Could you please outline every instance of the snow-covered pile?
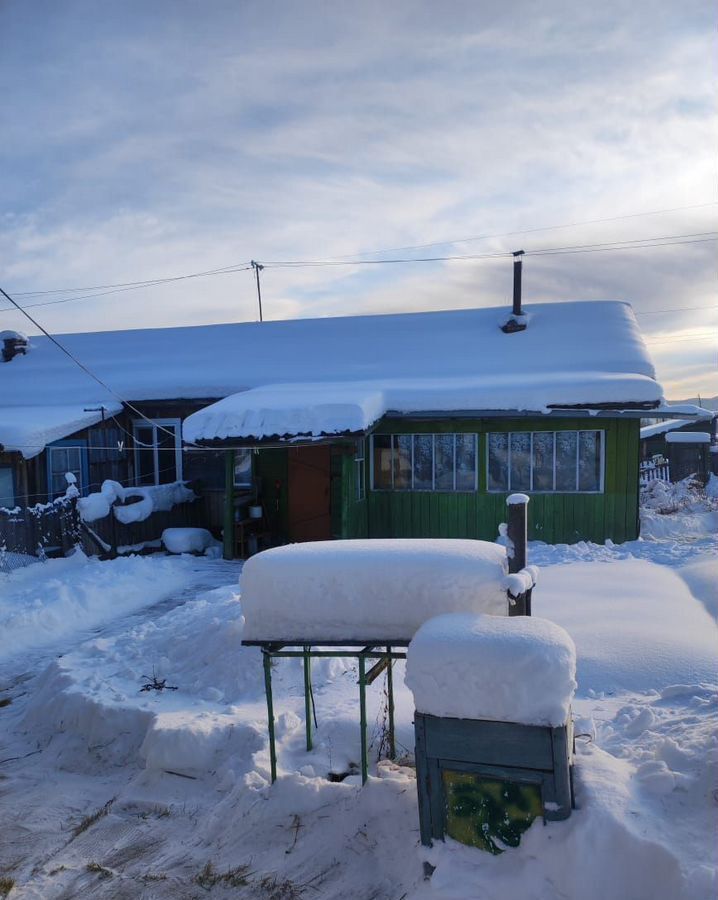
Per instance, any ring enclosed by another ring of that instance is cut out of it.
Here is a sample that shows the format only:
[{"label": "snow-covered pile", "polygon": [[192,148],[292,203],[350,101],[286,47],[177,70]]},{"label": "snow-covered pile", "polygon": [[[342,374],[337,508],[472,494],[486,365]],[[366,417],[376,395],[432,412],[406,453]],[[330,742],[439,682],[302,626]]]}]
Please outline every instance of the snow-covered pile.
[{"label": "snow-covered pile", "polygon": [[161,559],[132,557],[102,562],[77,551],[68,558],[46,560],[44,564],[22,568],[3,576],[0,593],[0,628],[4,637],[0,647],[0,660],[26,648],[46,645],[78,630],[83,631],[103,622],[156,602],[183,588],[191,575],[191,563],[178,557]]},{"label": "snow-covered pile", "polygon": [[407,654],[406,683],[413,693],[417,711],[435,716],[488,720],[557,727],[566,723],[576,685],[576,653],[574,643],[564,629],[545,619],[523,616],[511,618],[457,613],[439,616],[424,623],[412,639]]},{"label": "snow-covered pile", "polygon": [[711,440],[711,434],[706,432],[689,431],[691,432],[671,432],[667,433],[665,439],[668,444],[689,444],[694,443],[709,444]]},{"label": "snow-covered pile", "polygon": [[500,616],[508,613],[506,574],[507,564],[505,549],[496,544],[472,540],[426,539],[374,539],[295,544],[268,550],[253,556],[245,565],[240,578],[247,640],[278,640],[317,643],[324,641],[377,641],[408,640],[427,619],[444,612],[482,612]]},{"label": "snow-covered pile", "polygon": [[641,489],[640,501],[641,537],[656,540],[690,538],[696,539],[718,534],[718,478],[712,474],[704,489],[697,480],[690,477],[676,483],[667,483],[654,479]]},{"label": "snow-covered pile", "polygon": [[163,530],[161,541],[167,551],[175,554],[190,553],[202,553],[220,546],[209,531],[203,528],[185,527],[176,527]]},{"label": "snow-covered pile", "polygon": [[643,560],[629,558],[606,562],[590,562],[542,568],[540,588],[533,594],[533,612],[564,627],[574,640],[577,650],[577,677],[579,694],[659,690],[674,684],[718,683],[717,635],[714,621],[680,576],[667,567]]},{"label": "snow-covered pile", "polygon": [[[155,511],[168,511],[178,504],[195,500],[197,496],[183,481],[144,487],[125,487],[114,480],[105,480],[102,484],[100,490],[78,500],[77,506],[82,520],[89,523],[105,517],[113,510],[115,518],[124,524],[128,524],[145,520]],[[118,501],[125,505],[114,505]]]}]

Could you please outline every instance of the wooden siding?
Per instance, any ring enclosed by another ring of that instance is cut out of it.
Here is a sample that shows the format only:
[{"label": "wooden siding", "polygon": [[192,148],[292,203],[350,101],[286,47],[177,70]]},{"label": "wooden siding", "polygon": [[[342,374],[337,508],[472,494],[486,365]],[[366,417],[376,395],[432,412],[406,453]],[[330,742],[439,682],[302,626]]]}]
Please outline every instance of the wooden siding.
[{"label": "wooden siding", "polygon": [[356,501],[353,461],[349,459],[344,462],[342,532],[343,537],[463,537],[490,540],[496,539],[499,523],[506,521],[506,493],[490,493],[486,491],[487,433],[501,431],[601,430],[605,432],[605,475],[603,492],[595,494],[565,493],[532,493],[529,509],[529,538],[550,543],[574,543],[583,539],[601,543],[609,538],[618,543],[638,537],[638,477],[640,420],[636,419],[583,418],[539,419],[516,419],[453,420],[431,421],[384,420],[374,433],[417,433],[466,432],[479,434],[478,464],[478,491],[453,493],[372,491],[370,481],[370,444],[367,440],[366,478],[367,500]]}]

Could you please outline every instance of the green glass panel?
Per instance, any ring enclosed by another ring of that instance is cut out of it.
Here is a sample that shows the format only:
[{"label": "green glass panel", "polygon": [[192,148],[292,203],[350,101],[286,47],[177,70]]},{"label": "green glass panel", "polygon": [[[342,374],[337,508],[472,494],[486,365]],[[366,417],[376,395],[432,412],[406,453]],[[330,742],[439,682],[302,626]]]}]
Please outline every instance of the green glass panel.
[{"label": "green glass panel", "polygon": [[535,818],[543,816],[540,786],[491,779],[469,773],[445,769],[442,773],[445,800],[446,820],[446,834],[459,842],[485,850],[495,855],[502,853],[506,847],[518,847],[522,833],[530,827]]}]

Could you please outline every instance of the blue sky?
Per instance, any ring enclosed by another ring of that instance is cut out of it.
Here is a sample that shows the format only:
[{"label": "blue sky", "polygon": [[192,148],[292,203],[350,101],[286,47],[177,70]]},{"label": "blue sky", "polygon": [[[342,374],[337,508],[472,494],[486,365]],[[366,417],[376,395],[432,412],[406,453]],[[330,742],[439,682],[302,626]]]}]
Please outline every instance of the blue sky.
[{"label": "blue sky", "polygon": [[[429,242],[438,246],[401,255],[489,253],[712,231],[718,227],[716,10],[713,2],[572,2],[318,3],[157,0],[151,2],[6,1],[0,5],[0,86],[2,93],[0,284],[25,304],[72,296],[29,292],[128,282],[219,268],[251,260],[324,259]],[[524,263],[525,300],[619,298],[633,302],[670,397],[715,394],[718,262],[715,242],[673,247],[537,257]],[[269,318],[494,305],[509,301],[511,262],[495,259],[395,266],[268,268],[262,273],[265,314]],[[34,308],[37,318],[53,332],[249,320],[257,316],[252,272],[238,272]],[[702,204],[702,208],[456,244],[455,239]],[[0,329],[24,327],[19,313],[0,310]]]}]

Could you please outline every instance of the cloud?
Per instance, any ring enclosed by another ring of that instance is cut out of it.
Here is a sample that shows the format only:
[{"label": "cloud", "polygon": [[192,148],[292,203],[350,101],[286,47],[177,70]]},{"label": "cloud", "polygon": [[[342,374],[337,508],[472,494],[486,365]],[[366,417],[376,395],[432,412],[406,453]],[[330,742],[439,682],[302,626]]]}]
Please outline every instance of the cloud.
[{"label": "cloud", "polygon": [[[403,3],[172,2],[107,4],[65,2],[0,6],[0,65],[8,121],[0,151],[0,187],[8,199],[0,239],[0,283],[16,292],[111,283],[210,269],[248,260],[313,259],[706,202],[716,198],[714,149],[718,135],[714,104],[717,51],[712,9],[704,2],[640,4],[486,3]],[[510,294],[510,263],[494,261],[406,266],[264,270],[265,306],[270,317],[444,308],[505,302]],[[626,298],[640,311],[713,304],[716,279],[715,244],[526,259],[525,287],[527,299]],[[253,273],[240,273],[41,308],[42,322],[56,330],[134,327],[249,319],[257,315]],[[554,246],[715,229],[715,208],[433,248],[439,254]],[[670,383],[711,378],[711,362],[693,370],[694,348],[686,342],[671,356],[655,350],[660,376]],[[648,337],[716,318],[708,311],[641,316]],[[15,314],[2,312],[0,326],[20,323]]]}]

